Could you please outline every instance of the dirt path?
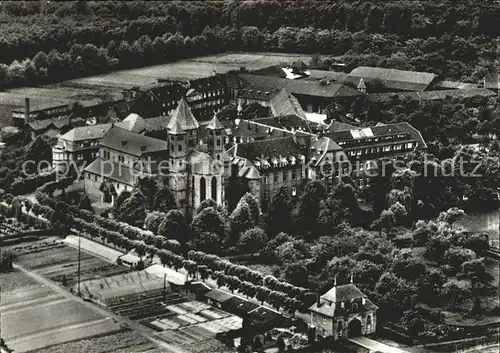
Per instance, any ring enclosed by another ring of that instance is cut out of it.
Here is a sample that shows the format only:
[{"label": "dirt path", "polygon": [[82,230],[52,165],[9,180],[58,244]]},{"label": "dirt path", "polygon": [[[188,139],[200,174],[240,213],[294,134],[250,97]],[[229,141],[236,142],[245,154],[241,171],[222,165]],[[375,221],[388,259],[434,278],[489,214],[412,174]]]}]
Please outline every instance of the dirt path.
[{"label": "dirt path", "polygon": [[38,274],[31,271],[19,265],[14,264],[14,268],[21,271],[25,274],[41,284],[45,285],[59,294],[73,301],[81,304],[93,311],[106,318],[111,318],[117,323],[126,326],[135,331],[156,344],[163,349],[165,349],[165,353],[188,353],[180,347],[170,345],[156,337],[156,331],[139,324],[127,318],[116,315],[90,302],[85,301],[81,298],[74,295],[60,287],[60,286]]}]

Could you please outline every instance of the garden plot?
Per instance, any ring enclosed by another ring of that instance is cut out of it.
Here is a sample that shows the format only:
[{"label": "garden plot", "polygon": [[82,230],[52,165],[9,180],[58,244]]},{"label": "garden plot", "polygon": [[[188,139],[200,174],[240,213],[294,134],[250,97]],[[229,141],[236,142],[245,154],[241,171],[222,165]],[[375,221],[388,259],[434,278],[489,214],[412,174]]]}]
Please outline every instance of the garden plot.
[{"label": "garden plot", "polygon": [[117,331],[121,328],[110,319],[101,316],[79,303],[73,301],[47,287],[40,284],[21,272],[15,271],[10,273],[0,274],[0,280],[2,284],[1,309],[1,319],[2,337],[10,348],[19,353],[41,348],[51,345],[87,337],[104,334],[110,332]]}]

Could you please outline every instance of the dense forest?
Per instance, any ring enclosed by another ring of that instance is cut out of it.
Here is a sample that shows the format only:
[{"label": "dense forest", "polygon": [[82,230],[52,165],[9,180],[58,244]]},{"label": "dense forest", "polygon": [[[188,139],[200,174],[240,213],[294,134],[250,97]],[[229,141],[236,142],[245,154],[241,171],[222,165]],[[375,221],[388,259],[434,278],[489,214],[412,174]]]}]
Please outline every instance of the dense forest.
[{"label": "dense forest", "polygon": [[0,83],[3,87],[59,81],[74,77],[106,72],[116,69],[163,63],[183,58],[224,51],[272,51],[314,53],[336,56],[350,68],[363,64],[394,68],[432,71],[446,78],[476,81],[494,72],[498,53],[500,9],[494,3],[463,2],[436,1],[416,1],[372,2],[362,1],[291,1],[169,2],[44,2],[40,1],[4,2],[0,5]]}]

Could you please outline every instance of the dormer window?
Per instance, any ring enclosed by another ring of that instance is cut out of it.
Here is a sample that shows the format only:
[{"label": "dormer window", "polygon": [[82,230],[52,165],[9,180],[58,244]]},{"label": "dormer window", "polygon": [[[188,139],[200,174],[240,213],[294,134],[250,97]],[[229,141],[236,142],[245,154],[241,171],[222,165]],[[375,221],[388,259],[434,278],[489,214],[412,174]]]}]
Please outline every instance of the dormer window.
[{"label": "dormer window", "polygon": [[278,167],[278,160],[275,158],[273,158],[272,161],[274,167]]},{"label": "dormer window", "polygon": [[344,309],[345,307],[345,303],[343,302],[341,302],[341,308]]},{"label": "dormer window", "polygon": [[292,156],[288,159],[290,159],[290,163],[291,165],[295,165],[296,161],[296,158],[293,156]]}]

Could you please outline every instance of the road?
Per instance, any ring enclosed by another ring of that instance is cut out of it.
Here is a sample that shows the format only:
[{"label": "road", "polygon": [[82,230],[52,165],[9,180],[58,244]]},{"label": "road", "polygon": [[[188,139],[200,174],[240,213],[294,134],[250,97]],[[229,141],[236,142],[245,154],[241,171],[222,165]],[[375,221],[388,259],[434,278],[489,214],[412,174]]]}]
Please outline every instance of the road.
[{"label": "road", "polygon": [[19,270],[36,281],[48,287],[57,293],[73,301],[83,305],[89,309],[105,317],[111,318],[117,323],[130,328],[156,344],[163,349],[165,349],[165,353],[189,353],[180,347],[173,346],[157,338],[156,337],[156,331],[133,321],[127,318],[115,314],[93,303],[85,301],[81,298],[67,291],[55,283],[38,274],[27,269],[17,264],[13,264],[14,268]]},{"label": "road", "polygon": [[409,352],[395,347],[389,346],[383,343],[370,339],[366,337],[360,336],[361,337],[349,338],[349,341],[353,343],[368,349],[373,352],[394,353],[407,353]]}]

